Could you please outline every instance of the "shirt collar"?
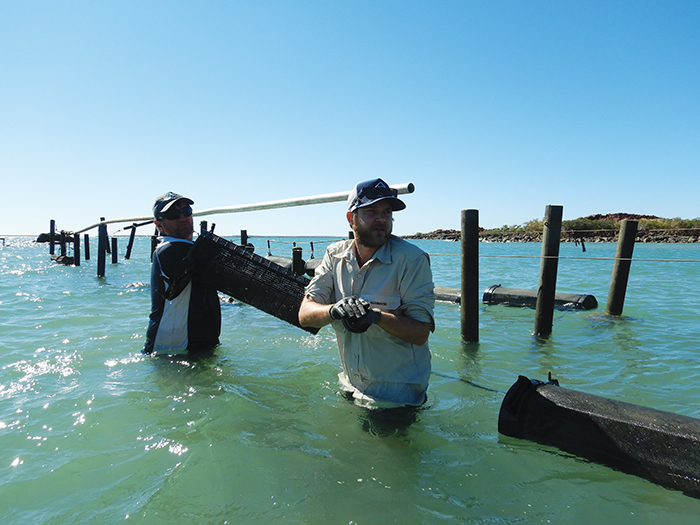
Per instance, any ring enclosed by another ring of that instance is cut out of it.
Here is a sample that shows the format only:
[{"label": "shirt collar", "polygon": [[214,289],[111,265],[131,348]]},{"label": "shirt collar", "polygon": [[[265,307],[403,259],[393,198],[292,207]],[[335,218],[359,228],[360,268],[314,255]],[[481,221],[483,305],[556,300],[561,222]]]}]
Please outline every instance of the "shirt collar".
[{"label": "shirt collar", "polygon": [[[392,260],[392,244],[394,240],[394,236],[392,235],[389,240],[382,247],[381,246],[370,260],[376,259],[385,264],[391,264]],[[344,250],[336,256],[350,260],[355,260],[356,258],[354,247],[354,241],[350,240]]]},{"label": "shirt collar", "polygon": [[377,251],[373,257],[373,259],[376,259],[385,264],[390,264],[392,261],[392,246],[393,236],[391,236],[389,240],[380,248]]},{"label": "shirt collar", "polygon": [[172,242],[170,243],[177,242],[182,242],[192,244],[194,242],[186,239],[177,238],[169,236],[162,236],[163,242]]}]

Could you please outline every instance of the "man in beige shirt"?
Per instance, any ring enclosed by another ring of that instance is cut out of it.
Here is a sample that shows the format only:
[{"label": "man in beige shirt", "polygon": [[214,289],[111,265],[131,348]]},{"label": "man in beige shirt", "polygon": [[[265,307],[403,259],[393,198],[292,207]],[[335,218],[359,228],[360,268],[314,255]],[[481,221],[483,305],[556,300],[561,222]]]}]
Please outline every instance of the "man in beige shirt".
[{"label": "man in beige shirt", "polygon": [[398,192],[379,179],[358,183],[348,199],[347,219],[354,233],[355,238],[330,245],[307,290],[299,312],[301,326],[321,327],[331,323],[336,333],[342,365],[339,377],[341,387],[360,404],[379,407],[418,406],[424,403],[431,369],[428,336],[434,329],[434,288],[428,255],[417,247],[391,234],[394,211],[404,210],[405,204],[397,197]]}]

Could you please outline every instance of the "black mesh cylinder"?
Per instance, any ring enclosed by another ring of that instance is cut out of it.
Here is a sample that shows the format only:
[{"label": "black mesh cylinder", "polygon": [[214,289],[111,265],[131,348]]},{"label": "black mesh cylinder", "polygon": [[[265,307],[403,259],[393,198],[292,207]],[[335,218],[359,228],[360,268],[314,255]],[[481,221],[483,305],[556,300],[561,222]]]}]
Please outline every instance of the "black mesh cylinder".
[{"label": "black mesh cylinder", "polygon": [[544,383],[521,376],[505,395],[499,414],[498,431],[505,435],[554,446],[573,454],[642,477],[669,488],[680,490],[693,497],[700,497],[700,420],[693,418],[569,390],[550,383]]},{"label": "black mesh cylinder", "polygon": [[[492,285],[484,291],[482,301],[488,304],[502,304],[511,306],[536,308],[537,299],[537,290],[531,290],[501,287],[501,285]],[[555,307],[565,309],[579,309],[588,310],[597,308],[598,304],[596,299],[593,295],[583,294],[574,294],[557,292],[555,295]]]},{"label": "black mesh cylinder", "polygon": [[[288,269],[255,254],[250,250],[217,236],[210,232],[204,231],[197,239],[193,247],[192,255],[197,263],[198,278],[223,293],[248,304],[302,329],[298,320],[298,311],[304,296],[305,286],[309,283],[308,279],[299,275]],[[318,332],[318,328],[302,327],[307,331],[314,334]]]}]

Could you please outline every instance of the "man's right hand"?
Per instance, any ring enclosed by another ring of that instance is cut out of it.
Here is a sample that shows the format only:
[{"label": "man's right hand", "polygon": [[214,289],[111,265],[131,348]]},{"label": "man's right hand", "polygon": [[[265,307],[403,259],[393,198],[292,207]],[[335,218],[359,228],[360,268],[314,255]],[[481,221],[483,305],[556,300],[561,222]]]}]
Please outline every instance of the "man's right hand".
[{"label": "man's right hand", "polygon": [[351,296],[342,299],[330,307],[329,312],[332,319],[341,320],[346,329],[354,333],[364,333],[373,324],[379,322],[381,315],[380,311],[371,308],[370,303],[359,297]]},{"label": "man's right hand", "polygon": [[369,303],[361,298],[354,296],[348,296],[350,297],[345,297],[330,307],[329,312],[330,317],[337,320],[341,320],[345,318],[351,318],[358,319],[364,315],[369,307]]}]

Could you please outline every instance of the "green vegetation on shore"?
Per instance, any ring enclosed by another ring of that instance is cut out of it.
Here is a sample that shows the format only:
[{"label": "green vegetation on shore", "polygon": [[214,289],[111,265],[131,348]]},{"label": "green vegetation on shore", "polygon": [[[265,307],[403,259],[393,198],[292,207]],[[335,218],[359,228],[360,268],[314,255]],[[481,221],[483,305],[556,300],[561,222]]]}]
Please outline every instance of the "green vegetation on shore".
[{"label": "green vegetation on shore", "polygon": [[[647,219],[643,218],[638,219],[638,231],[695,229],[700,229],[700,218],[690,219],[672,218],[674,219],[654,218]],[[566,220],[562,221],[562,231],[577,231],[581,232],[588,231],[590,232],[604,230],[619,230],[621,224],[621,220],[589,218],[585,217],[572,220]],[[544,220],[533,219],[521,225],[505,225],[499,228],[487,230],[491,232],[509,233],[542,232],[544,223]]]},{"label": "green vegetation on shore", "polygon": [[[654,216],[619,213],[604,215],[593,215],[572,220],[562,221],[561,239],[565,242],[613,242],[617,236],[624,218],[638,221],[636,238],[637,242],[700,243],[700,218],[690,219],[673,218],[667,219]],[[533,219],[521,225],[505,225],[500,228],[490,229],[480,228],[479,239],[485,242],[540,242],[544,228],[544,220]],[[461,230],[440,230],[427,233],[419,233],[405,238],[456,240],[461,239]]]}]

